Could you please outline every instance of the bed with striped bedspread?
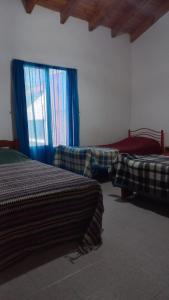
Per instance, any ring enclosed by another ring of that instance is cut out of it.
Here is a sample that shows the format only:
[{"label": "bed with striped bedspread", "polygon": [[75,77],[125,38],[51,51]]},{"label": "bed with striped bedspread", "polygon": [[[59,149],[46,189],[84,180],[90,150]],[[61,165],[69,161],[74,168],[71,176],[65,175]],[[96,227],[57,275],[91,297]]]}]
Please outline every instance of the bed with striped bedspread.
[{"label": "bed with striped bedspread", "polygon": [[36,161],[28,160],[26,161],[17,163],[0,165],[0,269],[27,255],[31,252],[37,249],[54,244],[75,240],[79,242],[80,249],[86,251],[101,243],[102,221],[103,209],[102,194],[100,185],[94,180],[51,166],[43,164]]}]

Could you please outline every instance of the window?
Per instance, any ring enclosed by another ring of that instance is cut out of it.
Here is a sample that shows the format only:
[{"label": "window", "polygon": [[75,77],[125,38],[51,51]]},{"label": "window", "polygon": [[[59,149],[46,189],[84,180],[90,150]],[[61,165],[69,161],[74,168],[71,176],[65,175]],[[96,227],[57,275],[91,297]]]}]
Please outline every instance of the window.
[{"label": "window", "polygon": [[52,163],[55,151],[55,147],[60,144],[71,146],[79,146],[79,107],[78,100],[77,77],[77,70],[74,69],[50,66],[41,64],[31,63],[19,60],[12,60],[12,84],[13,106],[15,114],[14,118],[15,120],[17,137],[19,141],[20,151],[32,158],[47,163]]},{"label": "window", "polygon": [[[29,146],[42,145],[49,145],[51,142],[54,147],[60,144],[64,145],[68,144],[67,137],[67,130],[68,126],[67,122],[68,118],[67,113],[68,109],[66,99],[67,99],[66,90],[66,71],[49,68],[49,69],[37,67],[30,66],[24,65],[25,90],[26,94],[27,114],[29,137]],[[50,137],[50,127],[52,128]]]}]

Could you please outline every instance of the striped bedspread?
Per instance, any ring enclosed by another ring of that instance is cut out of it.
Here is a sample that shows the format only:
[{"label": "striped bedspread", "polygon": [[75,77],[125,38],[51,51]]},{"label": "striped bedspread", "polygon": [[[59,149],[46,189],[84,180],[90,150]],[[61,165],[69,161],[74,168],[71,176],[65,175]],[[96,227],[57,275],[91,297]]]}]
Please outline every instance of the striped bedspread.
[{"label": "striped bedspread", "polygon": [[82,250],[87,251],[93,247],[101,243],[102,220],[103,209],[102,194],[100,186],[95,180],[89,179],[70,172],[35,161],[27,160],[28,161],[17,163],[0,165],[0,269],[25,256],[34,250],[60,242],[78,240]]},{"label": "striped bedspread", "polygon": [[61,168],[92,178],[94,173],[98,170],[103,168],[105,169],[110,173],[112,172],[114,165],[114,163],[117,159],[118,154],[118,150],[116,149],[103,148],[95,147],[69,147],[61,145],[56,148],[56,151],[54,161],[54,165]]},{"label": "striped bedspread", "polygon": [[132,191],[139,192],[146,194],[149,194],[153,196],[157,196],[159,198],[164,198],[169,201],[169,157],[160,155],[156,155],[142,156],[125,154],[121,154],[118,159],[117,166],[116,175],[113,180],[113,184],[120,187],[125,188]]}]

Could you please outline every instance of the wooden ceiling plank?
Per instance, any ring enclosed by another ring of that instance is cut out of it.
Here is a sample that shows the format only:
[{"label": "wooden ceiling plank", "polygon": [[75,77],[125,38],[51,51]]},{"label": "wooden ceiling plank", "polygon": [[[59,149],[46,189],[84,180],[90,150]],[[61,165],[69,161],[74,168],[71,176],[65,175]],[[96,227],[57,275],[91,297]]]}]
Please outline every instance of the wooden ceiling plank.
[{"label": "wooden ceiling plank", "polygon": [[111,25],[111,36],[114,37],[115,37],[122,32],[121,28],[121,24],[125,21],[122,20],[126,19],[127,14],[126,11],[126,7],[127,7],[126,3],[123,2],[123,3],[119,5],[118,11],[116,13],[116,17],[112,20]]},{"label": "wooden ceiling plank", "polygon": [[111,0],[107,5],[107,3],[103,5],[99,4],[98,3],[97,11],[90,22],[89,23],[89,27],[88,25],[89,31],[93,31],[94,30],[103,22],[104,22],[105,19],[107,19],[107,15],[111,14],[110,13],[110,9],[112,9],[112,5]]},{"label": "wooden ceiling plank", "polygon": [[77,4],[78,0],[68,0],[63,9],[60,13],[60,22],[61,24],[65,24],[65,23],[71,14],[73,10],[74,9],[76,4]]},{"label": "wooden ceiling plank", "polygon": [[26,12],[30,14],[30,12],[31,14],[33,10],[38,1],[39,0],[26,0],[25,2],[25,6]]},{"label": "wooden ceiling plank", "polygon": [[[117,33],[118,34],[127,32],[126,30],[128,26],[129,23],[133,23],[137,17],[141,12],[140,13],[139,9],[145,7],[146,4],[147,6],[147,0],[135,0],[135,1],[133,4],[131,1],[130,5],[126,2],[124,6],[122,7],[121,8],[121,12],[119,16],[114,21],[111,25],[112,31]],[[141,15],[142,17],[142,14]]]},{"label": "wooden ceiling plank", "polygon": [[141,35],[147,30],[159,19],[166,13],[169,11],[169,2],[167,1],[166,1],[162,3],[164,4],[159,3],[159,8],[158,6],[155,14],[154,12],[154,16],[144,18],[141,24],[138,25],[134,30],[130,32],[130,38],[131,42],[133,42]]},{"label": "wooden ceiling plank", "polygon": [[141,35],[150,27],[154,24],[155,20],[154,22],[152,16],[151,18],[145,21],[140,25],[139,26],[136,30],[130,33],[130,41],[133,42]]},{"label": "wooden ceiling plank", "polygon": [[70,15],[87,21],[89,25],[89,31],[92,31],[100,25],[105,26],[111,29],[112,38],[122,33],[129,33],[132,41],[136,39],[145,31],[150,27],[164,14],[169,11],[169,0],[21,0],[24,4],[26,12],[30,14],[33,10],[36,4],[40,5],[47,8],[51,9],[60,13],[60,23],[63,24],[66,22]]}]

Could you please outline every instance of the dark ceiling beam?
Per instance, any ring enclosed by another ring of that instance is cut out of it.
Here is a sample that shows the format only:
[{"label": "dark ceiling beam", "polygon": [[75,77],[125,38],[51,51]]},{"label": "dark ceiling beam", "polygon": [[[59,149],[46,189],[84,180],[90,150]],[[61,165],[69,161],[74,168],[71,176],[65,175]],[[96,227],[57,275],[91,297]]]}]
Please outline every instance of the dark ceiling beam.
[{"label": "dark ceiling beam", "polygon": [[104,21],[106,13],[104,13],[103,9],[101,12],[97,13],[96,14],[93,19],[94,20],[90,21],[88,27],[90,32],[91,31],[92,31],[96,29],[100,24],[100,23]]},{"label": "dark ceiling beam", "polygon": [[72,12],[74,9],[78,1],[79,0],[68,0],[63,9],[60,13],[60,22],[61,24],[65,24],[65,23],[69,17],[72,13]]},{"label": "dark ceiling beam", "polygon": [[150,27],[155,23],[155,17],[150,17],[152,18],[148,18],[148,19],[143,21],[142,24],[139,25],[135,30],[130,33],[130,41],[133,42],[140,36]]},{"label": "dark ceiling beam", "polygon": [[[128,15],[131,9],[131,5],[129,3],[125,2],[122,0],[123,1],[118,1],[114,7],[114,11],[117,12],[114,14],[114,18],[113,18],[110,26],[111,30],[111,35],[113,38],[117,36],[118,35],[122,34],[124,32],[121,29],[121,24],[123,24],[125,22],[124,19],[128,20]],[[139,0],[133,0],[136,1],[141,1]]]},{"label": "dark ceiling beam", "polygon": [[109,2],[103,5],[104,1],[102,1],[103,3],[101,4],[101,1],[100,1],[97,8],[95,15],[93,16],[91,21],[90,21],[88,26],[89,30],[89,31],[93,31],[94,30],[105,21],[110,14],[112,10],[112,1]]},{"label": "dark ceiling beam", "polygon": [[146,17],[142,19],[142,21],[134,30],[130,32],[130,38],[131,42],[133,42],[141,35],[147,30],[159,19],[166,13],[169,11],[169,1],[164,1],[163,4],[159,3],[159,7],[157,9],[157,13],[150,17]]},{"label": "dark ceiling beam", "polygon": [[118,35],[117,34],[112,28],[111,30],[111,37],[114,38]]},{"label": "dark ceiling beam", "polygon": [[147,4],[147,0],[134,0],[134,2],[127,3],[127,2],[122,4],[124,5],[120,7],[120,11],[119,13],[112,23],[111,26],[112,37],[115,37],[115,35],[118,35],[122,33],[127,33],[127,29],[129,26],[129,25],[134,23],[138,17],[139,13],[141,13],[139,10],[139,8],[143,8],[144,5]]},{"label": "dark ceiling beam", "polygon": [[38,0],[26,0],[25,2],[25,6],[26,12],[30,14],[30,12],[31,14],[35,6],[38,2]]},{"label": "dark ceiling beam", "polygon": [[116,15],[111,23],[111,35],[113,38],[117,36],[118,34],[122,32],[121,29],[121,24],[123,23],[123,19],[126,18],[126,5],[127,7],[126,3],[123,2],[123,4],[119,5],[118,9],[116,13]]}]

